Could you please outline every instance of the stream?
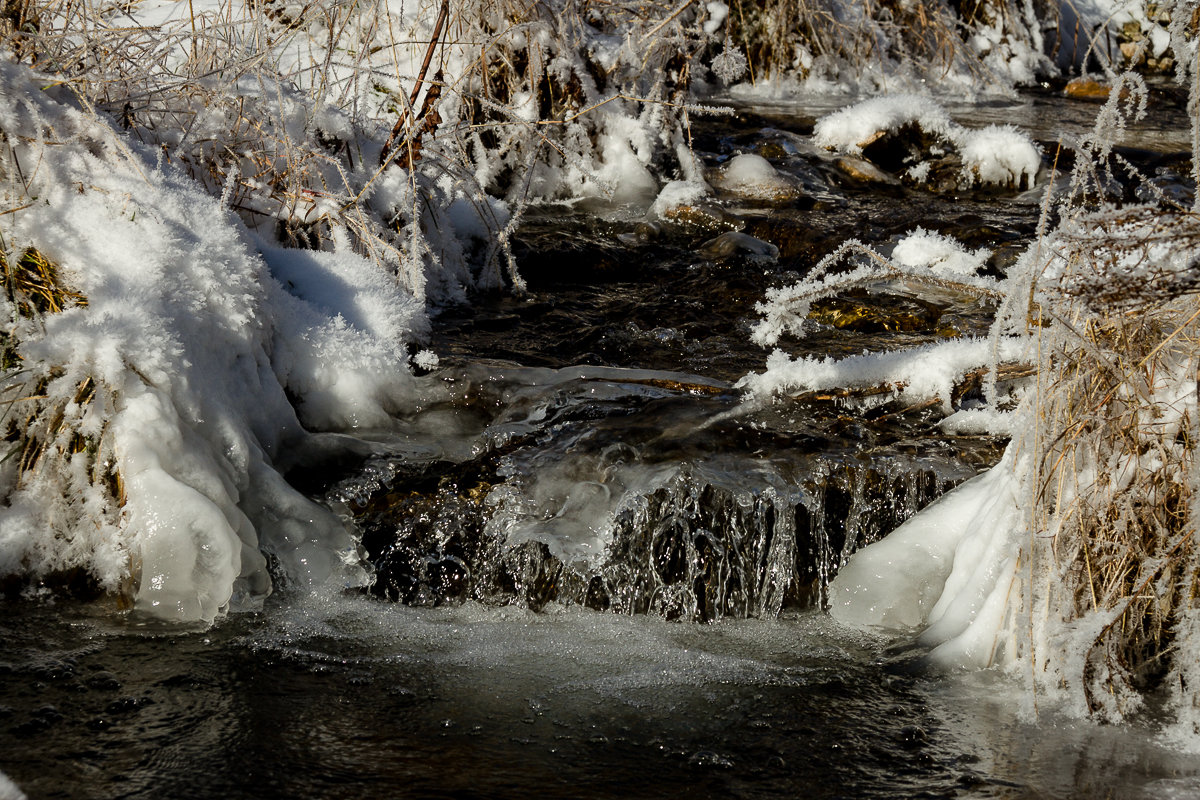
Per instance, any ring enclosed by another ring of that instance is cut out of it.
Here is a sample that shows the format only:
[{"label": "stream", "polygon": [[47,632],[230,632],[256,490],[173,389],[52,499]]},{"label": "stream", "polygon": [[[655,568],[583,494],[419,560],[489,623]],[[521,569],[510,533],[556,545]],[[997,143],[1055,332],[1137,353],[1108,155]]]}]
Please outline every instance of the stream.
[{"label": "stream", "polygon": [[[425,401],[387,430],[325,435],[338,458],[295,457],[287,479],[355,523],[377,578],[370,590],[323,596],[278,592],[261,613],[232,615],[206,631],[180,629],[49,596],[5,601],[0,626],[0,769],[31,798],[284,797],[359,798],[622,797],[1003,798],[1189,797],[1200,793],[1200,763],[1154,742],[1154,712],[1124,727],[1103,727],[1038,708],[1001,674],[935,675],[914,666],[919,653],[905,643],[839,626],[822,611],[827,584],[855,550],[885,535],[935,498],[998,461],[1003,439],[943,433],[940,408],[902,406],[886,398],[858,407],[824,394],[748,408],[733,383],[764,365],[766,353],[749,342],[756,304],[770,287],[791,284],[847,237],[883,248],[918,225],[994,251],[987,269],[999,276],[1037,232],[1040,192],[943,191],[856,180],[807,141],[815,119],[832,108],[739,103],[733,117],[696,121],[692,147],[711,168],[744,151],[760,154],[804,188],[800,199],[781,203],[726,196],[673,221],[652,221],[628,209],[555,206],[530,209],[513,247],[529,293],[488,296],[434,318],[438,370],[421,378]],[[792,353],[848,355],[986,332],[992,309],[974,298],[884,291],[851,295],[816,307],[823,330],[782,345]],[[1183,95],[1158,86],[1148,119],[1131,127],[1120,151],[1171,196],[1191,201]],[[1031,132],[1053,164],[1060,135],[1078,136],[1090,126],[1097,107],[1044,89],[1009,101],[950,108],[964,125],[1011,122]],[[756,251],[731,230],[774,245],[778,255]]]}]

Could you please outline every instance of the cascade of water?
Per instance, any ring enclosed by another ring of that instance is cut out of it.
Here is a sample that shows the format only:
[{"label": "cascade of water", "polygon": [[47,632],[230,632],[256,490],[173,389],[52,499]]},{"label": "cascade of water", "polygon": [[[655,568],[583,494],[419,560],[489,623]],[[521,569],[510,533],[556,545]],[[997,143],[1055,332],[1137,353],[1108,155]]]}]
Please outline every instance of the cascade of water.
[{"label": "cascade of water", "polygon": [[786,609],[826,604],[826,587],[852,552],[886,534],[929,502],[976,471],[954,454],[939,451],[907,453],[895,446],[867,448],[810,436],[791,437],[789,446],[764,449],[752,434],[733,446],[710,448],[694,422],[676,438],[670,420],[699,412],[708,400],[661,398],[639,408],[639,417],[651,417],[641,434],[626,415],[618,415],[620,438],[605,426],[614,409],[575,399],[572,413],[553,424],[553,437],[532,433],[464,462],[439,461],[399,471],[382,462],[334,490],[361,524],[364,546],[376,566],[376,594],[411,604],[431,605],[468,599],[540,608],[549,602],[583,605],[624,614],[651,614],[673,619],[710,620],[726,617],[774,618]]}]

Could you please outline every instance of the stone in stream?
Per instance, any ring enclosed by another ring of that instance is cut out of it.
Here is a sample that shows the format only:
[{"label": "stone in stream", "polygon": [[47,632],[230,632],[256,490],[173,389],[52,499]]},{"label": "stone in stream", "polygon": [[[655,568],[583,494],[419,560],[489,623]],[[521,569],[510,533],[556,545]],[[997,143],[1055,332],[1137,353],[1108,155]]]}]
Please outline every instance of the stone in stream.
[{"label": "stone in stream", "polygon": [[789,203],[800,199],[803,193],[798,181],[793,177],[780,172],[764,157],[753,154],[740,154],[711,172],[709,179],[713,186],[726,195],[746,200],[754,200],[770,203]]},{"label": "stone in stream", "polygon": [[727,259],[735,257],[744,257],[752,260],[773,262],[777,260],[779,255],[779,248],[769,242],[741,232],[729,231],[709,240],[700,245],[697,251],[715,259]]},{"label": "stone in stream", "polygon": [[857,182],[869,184],[873,183],[889,185],[899,185],[900,181],[894,176],[884,171],[868,160],[852,156],[843,156],[835,159],[834,164],[845,176]]},{"label": "stone in stream", "polygon": [[848,293],[843,296],[825,299],[813,305],[809,318],[838,329],[869,333],[889,331],[894,332],[936,331],[944,309],[938,305],[914,298],[891,295],[865,295],[854,293]]},{"label": "stone in stream", "polygon": [[671,206],[662,211],[662,216],[665,220],[683,227],[700,231],[735,230],[740,230],[744,224],[741,220],[715,205],[702,203]]}]

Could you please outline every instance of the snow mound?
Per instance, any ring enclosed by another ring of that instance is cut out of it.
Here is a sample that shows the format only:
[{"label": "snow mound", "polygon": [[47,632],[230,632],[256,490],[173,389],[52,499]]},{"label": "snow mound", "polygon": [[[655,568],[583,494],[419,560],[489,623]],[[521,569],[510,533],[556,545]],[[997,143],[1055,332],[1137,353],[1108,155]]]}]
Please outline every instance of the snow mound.
[{"label": "snow mound", "polygon": [[[266,248],[260,256],[254,239],[232,213],[181,172],[158,162],[104,121],[56,100],[23,67],[0,62],[0,122],[21,164],[36,164],[27,192],[39,200],[10,218],[9,247],[34,247],[58,265],[65,282],[85,296],[87,304],[15,323],[22,370],[6,374],[3,389],[9,398],[34,395],[28,431],[42,431],[43,456],[18,470],[10,458],[0,474],[0,572],[35,576],[83,568],[103,589],[131,600],[136,609],[173,620],[211,620],[228,609],[254,608],[273,587],[264,550],[278,560],[278,575],[297,586],[362,581],[355,542],[338,518],[291,489],[274,466],[308,436],[288,396],[296,397],[304,423],[311,426],[378,425],[412,393],[404,347],[425,328],[424,311],[371,264],[349,252],[322,254]],[[60,421],[57,427],[35,424],[38,418]]]},{"label": "snow mound", "polygon": [[818,146],[859,156],[865,146],[881,133],[895,133],[906,125],[915,125],[925,132],[950,140],[952,131],[957,127],[943,108],[930,98],[917,95],[904,94],[868,99],[822,118],[815,124],[813,136]]},{"label": "snow mound", "polygon": [[800,191],[796,181],[776,170],[767,159],[755,154],[741,154],[731,159],[716,172],[713,178],[714,185],[724,192],[748,199],[783,201],[799,197]]},{"label": "snow mound", "polygon": [[660,219],[669,219],[679,209],[691,206],[712,196],[706,184],[696,181],[675,180],[668,183],[664,186],[651,206],[650,211],[651,215]]},{"label": "snow mound", "polygon": [[991,255],[991,251],[983,248],[973,251],[966,250],[958,241],[946,236],[917,228],[898,242],[891,254],[892,259],[903,266],[913,268],[924,268],[939,276],[952,278],[976,275]]},{"label": "snow mound", "polygon": [[1041,149],[1027,135],[1010,126],[990,126],[977,130],[960,129],[955,139],[964,163],[964,172],[969,178],[984,184],[1033,188],[1041,162]]}]

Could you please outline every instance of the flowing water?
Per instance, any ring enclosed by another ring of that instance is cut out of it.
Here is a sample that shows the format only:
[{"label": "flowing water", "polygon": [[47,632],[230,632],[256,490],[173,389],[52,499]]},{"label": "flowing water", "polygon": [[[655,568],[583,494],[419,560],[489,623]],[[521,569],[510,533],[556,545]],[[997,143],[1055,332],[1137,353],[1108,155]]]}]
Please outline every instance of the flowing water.
[{"label": "flowing water", "polygon": [[[377,579],[368,593],[305,597],[280,592],[260,614],[236,615],[203,632],[168,628],[89,606],[37,598],[5,600],[0,622],[0,768],[31,797],[830,797],[1185,797],[1200,791],[1200,764],[1152,743],[1152,720],[1117,729],[1064,720],[1032,705],[999,675],[927,675],[908,646],[837,626],[821,610],[828,582],[853,551],[885,534],[947,489],[996,462],[1003,441],[941,433],[939,409],[809,395],[765,407],[746,407],[732,383],[765,361],[748,339],[755,305],[770,286],[790,283],[846,237],[884,246],[918,225],[996,250],[988,268],[1000,275],[1037,228],[1035,195],[950,192],[857,183],[806,141],[814,117],[793,107],[743,106],[734,118],[696,126],[693,145],[710,166],[742,151],[761,153],[805,187],[803,199],[782,205],[728,197],[669,225],[616,209],[543,208],[531,212],[516,244],[528,295],[498,295],[441,314],[434,324],[443,368],[423,378],[425,401],[386,432],[328,438],[325,459],[299,458],[288,479],[356,523]],[[985,331],[991,310],[968,297],[884,293],[853,295],[817,309],[838,327],[786,347],[793,352],[849,354]],[[1165,91],[1158,115],[1134,130],[1123,152],[1174,196],[1187,197],[1186,136],[1175,95]],[[1096,109],[1044,94],[1013,104],[955,109],[964,121],[1026,121],[1051,154],[1061,129],[1077,136]],[[715,237],[735,229],[776,245],[778,257],[724,245]]]}]

